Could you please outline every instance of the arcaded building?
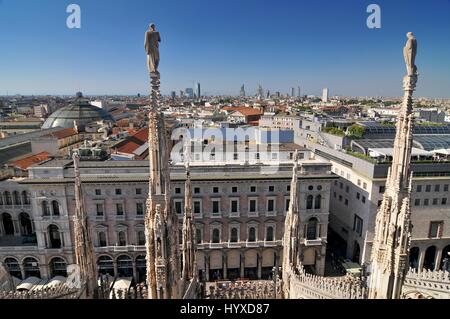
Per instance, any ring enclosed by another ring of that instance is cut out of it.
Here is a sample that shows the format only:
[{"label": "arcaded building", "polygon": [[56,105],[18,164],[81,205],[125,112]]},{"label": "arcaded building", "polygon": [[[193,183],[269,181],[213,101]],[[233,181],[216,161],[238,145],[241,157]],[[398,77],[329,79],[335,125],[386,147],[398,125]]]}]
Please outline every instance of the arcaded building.
[{"label": "arcaded building", "polygon": [[[219,166],[203,166],[199,163],[191,166],[193,214],[195,218],[198,268],[200,276],[206,280],[242,278],[256,279],[270,277],[274,266],[281,266],[282,242],[285,215],[289,205],[290,185],[292,177],[292,161],[287,160],[278,164],[253,166],[231,163]],[[14,182],[14,187],[7,181],[1,182],[3,204],[0,203],[2,211],[9,212],[13,220],[12,227],[7,216],[3,213],[0,230],[0,259],[14,276],[20,278],[32,276],[46,278],[65,274],[67,264],[74,264],[73,235],[73,218],[75,211],[73,160],[54,160],[29,168],[29,178]],[[120,277],[133,277],[137,283],[145,281],[145,245],[144,218],[148,188],[148,161],[80,161],[80,169],[84,199],[92,231],[98,272]],[[303,248],[303,263],[310,272],[324,274],[326,244],[331,184],[335,177],[328,162],[315,159],[309,151],[299,147],[298,196],[300,215],[306,237],[301,244]],[[171,168],[171,198],[175,212],[179,215],[180,225],[183,219],[185,170],[183,164]],[[9,195],[4,191],[13,192],[13,187],[20,194],[27,194],[21,205],[9,204]],[[22,211],[29,215],[29,228],[21,228],[20,215]],[[29,237],[28,242],[25,246],[22,241]]]}]

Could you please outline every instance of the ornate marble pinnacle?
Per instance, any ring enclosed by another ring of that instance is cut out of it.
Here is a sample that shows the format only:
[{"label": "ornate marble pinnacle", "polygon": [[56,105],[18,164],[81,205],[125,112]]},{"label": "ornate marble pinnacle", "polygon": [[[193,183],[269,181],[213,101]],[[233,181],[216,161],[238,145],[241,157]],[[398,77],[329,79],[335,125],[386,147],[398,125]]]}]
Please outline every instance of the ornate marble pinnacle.
[{"label": "ornate marble pinnacle", "polygon": [[403,78],[404,100],[398,116],[393,154],[393,161],[388,173],[385,192],[382,203],[377,214],[371,259],[371,274],[369,278],[369,298],[388,299],[397,299],[401,297],[401,291],[407,270],[409,248],[411,235],[410,202],[412,174],[410,170],[410,165],[412,145],[413,116],[412,111],[413,106],[412,96],[415,89],[418,77],[417,67],[415,65],[417,42],[412,33],[407,33],[408,40],[403,50],[407,71],[407,75]]}]

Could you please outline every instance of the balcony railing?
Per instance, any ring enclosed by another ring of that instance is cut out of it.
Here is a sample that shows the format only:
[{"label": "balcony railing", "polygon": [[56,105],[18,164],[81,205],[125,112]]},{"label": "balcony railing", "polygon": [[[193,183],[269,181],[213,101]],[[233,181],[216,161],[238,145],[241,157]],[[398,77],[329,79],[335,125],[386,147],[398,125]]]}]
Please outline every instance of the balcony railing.
[{"label": "balcony railing", "polygon": [[276,216],[277,214],[277,212],[275,211],[266,211],[266,216],[269,217]]},{"label": "balcony railing", "polygon": [[248,211],[250,212],[247,213],[248,217],[259,217],[259,213],[258,211],[252,212]]},{"label": "balcony railing", "polygon": [[229,215],[229,217],[234,217],[232,218],[239,217],[240,217],[240,212],[230,212]]}]

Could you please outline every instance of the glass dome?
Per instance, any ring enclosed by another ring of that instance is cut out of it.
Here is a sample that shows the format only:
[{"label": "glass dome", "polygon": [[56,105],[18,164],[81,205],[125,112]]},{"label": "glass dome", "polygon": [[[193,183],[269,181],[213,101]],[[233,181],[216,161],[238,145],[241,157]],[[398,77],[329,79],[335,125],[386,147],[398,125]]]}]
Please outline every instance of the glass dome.
[{"label": "glass dome", "polygon": [[50,115],[44,123],[42,127],[44,129],[56,127],[69,128],[74,128],[75,121],[79,129],[83,130],[86,125],[92,122],[104,120],[113,122],[114,120],[110,114],[103,109],[97,107],[90,104],[87,100],[82,98],[81,94],[77,94],[77,97],[73,104],[59,109]]}]

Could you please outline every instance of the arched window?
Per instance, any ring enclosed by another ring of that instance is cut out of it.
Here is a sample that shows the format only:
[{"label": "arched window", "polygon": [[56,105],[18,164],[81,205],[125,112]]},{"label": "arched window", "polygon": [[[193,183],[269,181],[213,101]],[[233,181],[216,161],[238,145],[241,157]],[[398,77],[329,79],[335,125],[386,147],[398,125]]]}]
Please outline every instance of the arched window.
[{"label": "arched window", "polygon": [[145,232],[143,231],[138,231],[137,233],[138,241],[138,245],[143,246],[141,245],[145,245]]},{"label": "arched window", "polygon": [[52,200],[52,206],[53,214],[54,216],[58,216],[60,215],[60,211],[59,204],[55,199],[53,202]]},{"label": "arched window", "polygon": [[238,242],[238,229],[236,227],[232,227],[234,228],[231,228],[230,235],[230,242]]},{"label": "arched window", "polygon": [[425,253],[425,257],[424,261],[423,268],[427,270],[434,270],[435,266],[436,248],[435,246],[431,246],[429,247],[428,247]]},{"label": "arched window", "polygon": [[11,276],[21,279],[23,279],[22,276],[19,262],[14,258],[6,258],[4,262],[6,269],[7,269]]},{"label": "arched window", "polygon": [[98,239],[99,247],[106,247],[107,245],[106,235],[105,232],[98,232]]},{"label": "arched window", "polygon": [[107,256],[100,256],[97,262],[99,274],[108,274],[112,276],[115,276],[114,269],[113,261],[111,257]]},{"label": "arched window", "polygon": [[140,283],[144,283],[146,280],[146,257],[142,255],[138,255],[136,259],[136,266],[138,281]]},{"label": "arched window", "polygon": [[22,236],[28,236],[32,234],[33,233],[32,222],[30,216],[26,213],[23,212],[19,214],[19,219],[21,231]]},{"label": "arched window", "polygon": [[58,226],[54,225],[50,225],[47,230],[48,231],[49,243],[49,248],[56,249],[61,248],[62,244],[61,241],[61,237]]},{"label": "arched window", "polygon": [[450,245],[448,245],[443,249],[442,253],[442,257],[440,266],[440,270],[446,271],[450,272]]},{"label": "arched window", "polygon": [[5,204],[8,205],[12,205],[12,200],[10,192],[6,191],[4,193]]},{"label": "arched window", "polygon": [[126,235],[124,231],[120,231],[118,234],[118,245],[121,246],[126,246]]},{"label": "arched window", "polygon": [[50,212],[49,205],[47,201],[42,201],[42,212],[43,216],[50,216]]},{"label": "arched window", "polygon": [[2,221],[4,233],[4,235],[14,235],[15,231],[13,222],[12,217],[9,213],[3,213],[2,216]]},{"label": "arched window", "polygon": [[133,275],[133,265],[131,257],[130,257],[126,255],[122,255],[117,258],[117,264],[118,276],[121,277],[132,277]]},{"label": "arched window", "polygon": [[418,268],[418,264],[420,249],[417,247],[412,247],[409,252],[409,266],[412,268],[417,270]]},{"label": "arched window", "polygon": [[18,191],[14,191],[13,193],[14,205],[21,205],[21,201],[19,192]]},{"label": "arched window", "polygon": [[216,228],[214,230],[213,228],[212,235],[212,242],[215,243],[220,243],[220,230]]},{"label": "arched window", "polygon": [[180,245],[183,243],[183,235],[182,230],[179,230],[178,233],[178,241]]},{"label": "arched window", "polygon": [[250,227],[248,233],[249,231],[248,236],[248,241],[251,242],[255,242],[256,240],[256,231],[255,227]]},{"label": "arched window", "polygon": [[50,261],[50,272],[52,277],[61,276],[66,277],[67,275],[67,265],[65,261],[62,258],[56,257]]},{"label": "arched window", "polygon": [[314,208],[316,209],[320,209],[321,207],[321,195],[317,195],[315,198],[315,203]]},{"label": "arched window", "polygon": [[310,218],[307,225],[307,238],[308,240],[312,240],[317,238],[317,226],[318,222],[317,218],[313,217],[314,218]]},{"label": "arched window", "polygon": [[312,209],[313,207],[313,197],[312,195],[308,195],[307,198],[307,203],[306,207],[307,206],[306,208],[308,209]]},{"label": "arched window", "polygon": [[271,226],[270,226],[266,228],[266,241],[273,241],[274,239],[274,228]]},{"label": "arched window", "polygon": [[25,275],[25,278],[32,277],[36,277],[40,278],[40,272],[39,263],[37,259],[30,257],[28,257],[24,259],[23,263],[23,267]]},{"label": "arched window", "polygon": [[201,244],[202,242],[202,234],[201,229],[196,229],[196,240],[197,244]]},{"label": "arched window", "polygon": [[24,205],[28,205],[30,204],[30,200],[29,195],[27,192],[28,191],[23,191],[22,194],[22,201]]}]

